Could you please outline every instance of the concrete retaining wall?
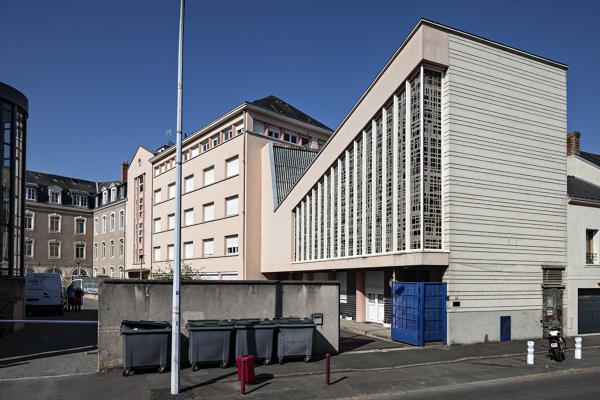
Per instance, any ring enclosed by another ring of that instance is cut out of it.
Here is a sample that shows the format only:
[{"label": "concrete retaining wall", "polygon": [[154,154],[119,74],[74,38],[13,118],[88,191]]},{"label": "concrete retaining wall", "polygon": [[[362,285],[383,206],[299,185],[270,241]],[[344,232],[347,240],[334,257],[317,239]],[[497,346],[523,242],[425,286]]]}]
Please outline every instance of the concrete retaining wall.
[{"label": "concrete retaining wall", "polygon": [[[25,278],[16,277],[0,276],[0,319],[25,319]],[[23,328],[23,324],[0,324],[0,337],[9,335]]]},{"label": "concrete retaining wall", "polygon": [[[187,361],[187,333],[185,326],[188,320],[201,319],[271,318],[292,316],[309,318],[312,313],[323,313],[323,325],[317,327],[313,348],[313,354],[321,354],[339,351],[339,282],[260,281],[196,281],[181,284],[181,297],[182,361]],[[162,320],[171,321],[172,286],[170,282],[124,280],[105,280],[99,285],[98,326],[98,366],[100,371],[120,367],[122,363],[122,340],[120,336],[120,325],[122,320]]]}]

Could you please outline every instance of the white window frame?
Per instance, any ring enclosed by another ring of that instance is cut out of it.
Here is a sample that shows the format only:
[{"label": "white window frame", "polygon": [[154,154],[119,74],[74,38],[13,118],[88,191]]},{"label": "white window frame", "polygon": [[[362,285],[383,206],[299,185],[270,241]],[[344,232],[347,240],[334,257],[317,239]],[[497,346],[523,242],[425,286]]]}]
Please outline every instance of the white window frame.
[{"label": "white window frame", "polygon": [[[52,204],[61,204],[62,202],[62,190],[56,189],[49,189],[48,192],[48,202]],[[53,195],[55,195],[55,193],[58,197],[57,196],[57,201],[53,201]]]},{"label": "white window frame", "polygon": [[124,209],[120,209],[119,212],[119,230],[124,230],[126,221],[125,220],[125,211]]},{"label": "white window frame", "polygon": [[105,188],[102,192],[102,205],[106,205],[108,202],[108,192]]},{"label": "white window frame", "polygon": [[[48,259],[60,259],[61,257],[62,246],[61,245],[61,241],[57,240],[49,240],[48,243]],[[58,246],[58,255],[56,256],[52,256],[51,253],[51,245],[53,244],[57,244]]]},{"label": "white window frame", "polygon": [[157,246],[153,248],[153,261],[156,262],[162,261],[161,254],[161,247],[159,246]]},{"label": "white window frame", "polygon": [[35,212],[28,210],[26,210],[24,214],[24,216],[30,215],[31,217],[31,226],[32,227],[28,228],[24,220],[24,224],[25,230],[29,231],[33,231],[35,228]]},{"label": "white window frame", "polygon": [[[227,216],[231,216],[238,215],[239,213],[239,195],[234,195],[234,196],[227,197],[225,202],[226,214]],[[235,206],[235,211],[233,208],[233,203]]]},{"label": "white window frame", "polygon": [[102,231],[101,229],[102,234],[105,234],[107,231],[107,218],[105,214],[103,215],[102,216],[102,227],[101,225]]},{"label": "white window frame", "polygon": [[109,224],[110,232],[114,232],[116,228],[116,216],[114,212],[111,212],[110,215],[109,220]]},{"label": "white window frame", "polygon": [[184,211],[184,226],[189,226],[194,224],[194,210],[195,209],[191,208]]},{"label": "white window frame", "polygon": [[98,258],[98,242],[94,242],[93,245],[93,258],[96,259]]},{"label": "white window frame", "polygon": [[[48,215],[48,232],[51,233],[61,233],[62,221],[62,216],[56,213],[52,213]],[[51,220],[52,222],[52,217],[58,217],[58,230],[52,230],[52,225]]]},{"label": "white window frame", "polygon": [[88,206],[87,196],[82,194],[77,193],[73,193],[72,198],[73,206],[79,207],[83,208]]},{"label": "white window frame", "polygon": [[236,135],[239,135],[243,133],[244,129],[244,124],[243,122],[235,126],[236,131]]},{"label": "white window frame", "polygon": [[[79,260],[85,260],[86,258],[86,246],[85,242],[84,242],[79,241],[74,243],[74,259]],[[82,257],[78,257],[77,254],[77,250],[78,246],[83,246],[83,253]]]},{"label": "white window frame", "polygon": [[[26,192],[25,199],[31,201],[37,201],[37,188],[28,186],[26,186]],[[31,193],[33,193],[33,196],[30,196]]]},{"label": "white window frame", "polygon": [[[212,202],[211,203],[207,203],[203,205],[203,213],[202,218],[203,216],[203,222],[207,222],[212,221],[215,219],[215,204],[216,203]],[[209,211],[211,212],[209,214],[208,210]]]},{"label": "white window frame", "polygon": [[[203,186],[207,186],[215,183],[215,171],[214,166],[206,167],[203,171]],[[212,179],[207,179],[207,177],[209,177]]]},{"label": "white window frame", "polygon": [[200,153],[200,149],[198,145],[197,145],[191,148],[191,156],[192,158],[198,156]]},{"label": "white window frame", "polygon": [[101,257],[102,259],[106,259],[107,252],[106,251],[106,241],[102,241],[101,244]]},{"label": "white window frame", "polygon": [[162,200],[162,189],[156,189],[154,192],[154,204],[157,204],[161,202]]},{"label": "white window frame", "polygon": [[174,259],[174,246],[175,245],[171,244],[167,246],[167,260],[169,261],[173,261]]},{"label": "white window frame", "polygon": [[111,239],[109,243],[109,252],[110,258],[114,258],[115,256],[115,243],[114,239]]},{"label": "white window frame", "polygon": [[175,214],[169,214],[168,217],[168,227],[167,225],[168,230],[171,230],[175,228],[175,222],[176,222],[175,218]]},{"label": "white window frame", "polygon": [[227,178],[239,175],[239,156],[236,156],[226,160],[226,176]]},{"label": "white window frame", "polygon": [[[240,254],[239,253],[239,236],[236,234],[232,235],[229,235],[225,237],[225,254],[229,256],[236,255]],[[229,241],[235,239],[235,247],[232,242],[231,247],[230,245]],[[231,252],[230,253],[230,248],[231,248]]]},{"label": "white window frame", "polygon": [[[203,242],[203,256],[205,257],[209,257],[214,256],[214,239],[212,238],[208,239],[204,239]],[[209,250],[206,245],[209,245],[210,243],[210,252],[206,251]]]},{"label": "white window frame", "polygon": [[[35,239],[27,238],[26,238],[24,240],[24,257],[29,258],[33,258],[35,253]],[[29,255],[26,250],[27,249],[27,245],[28,241],[31,245],[31,252]]]},{"label": "white window frame", "polygon": [[172,199],[175,198],[176,194],[176,184],[174,183],[172,183],[168,185],[168,199]]},{"label": "white window frame", "polygon": [[99,218],[95,217],[97,218],[94,218],[94,236],[98,235],[98,228],[99,222]]},{"label": "white window frame", "polygon": [[188,193],[194,190],[194,175],[192,174],[184,178],[184,185],[185,193]]},{"label": "white window frame", "polygon": [[161,223],[162,219],[160,217],[154,219],[153,222],[154,233],[158,233],[162,231]]},{"label": "white window frame", "polygon": [[[87,229],[87,220],[85,217],[81,216],[78,216],[74,218],[74,231],[75,235],[86,235]],[[83,232],[78,232],[78,221],[82,221],[81,220],[83,221]]]},{"label": "white window frame", "polygon": [[119,250],[118,257],[123,259],[125,250],[124,245],[124,240],[125,239],[121,238],[119,240]]},{"label": "white window frame", "polygon": [[190,242],[184,242],[183,254],[183,258],[186,259],[190,259],[194,257],[194,246],[193,241],[188,241]]}]

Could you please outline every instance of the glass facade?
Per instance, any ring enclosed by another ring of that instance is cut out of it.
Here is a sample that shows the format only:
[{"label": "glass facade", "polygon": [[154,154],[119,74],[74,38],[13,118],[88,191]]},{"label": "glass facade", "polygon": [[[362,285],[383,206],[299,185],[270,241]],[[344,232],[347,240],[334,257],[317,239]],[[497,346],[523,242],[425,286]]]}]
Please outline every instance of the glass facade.
[{"label": "glass facade", "polygon": [[28,115],[28,100],[22,93],[7,85],[0,83],[0,124],[2,131],[2,145],[0,149],[2,156],[2,175],[0,181],[0,275],[23,276],[25,272],[23,263],[24,247],[23,237],[24,229],[22,221],[24,205],[25,150],[26,136],[26,123]]},{"label": "glass facade", "polygon": [[[404,83],[339,156],[294,211],[294,218],[300,217],[301,223],[295,225],[295,260],[300,261],[379,254],[416,250],[439,250],[442,246],[441,144],[442,72],[423,66]],[[320,244],[322,251],[314,252],[314,241]],[[311,222],[316,218],[320,222],[316,229]],[[307,240],[311,240],[312,248],[307,248]]]}]

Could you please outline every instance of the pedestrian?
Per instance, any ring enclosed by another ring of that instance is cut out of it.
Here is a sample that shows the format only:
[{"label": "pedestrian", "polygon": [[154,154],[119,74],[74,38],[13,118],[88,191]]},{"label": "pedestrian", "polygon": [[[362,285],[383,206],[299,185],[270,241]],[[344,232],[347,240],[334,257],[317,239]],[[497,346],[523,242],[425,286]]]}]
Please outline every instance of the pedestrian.
[{"label": "pedestrian", "polygon": [[83,290],[79,287],[78,286],[75,290],[75,297],[76,311],[79,312],[81,311],[81,307],[83,302]]},{"label": "pedestrian", "polygon": [[69,285],[67,289],[67,298],[68,302],[67,311],[75,311],[76,291],[73,285]]}]

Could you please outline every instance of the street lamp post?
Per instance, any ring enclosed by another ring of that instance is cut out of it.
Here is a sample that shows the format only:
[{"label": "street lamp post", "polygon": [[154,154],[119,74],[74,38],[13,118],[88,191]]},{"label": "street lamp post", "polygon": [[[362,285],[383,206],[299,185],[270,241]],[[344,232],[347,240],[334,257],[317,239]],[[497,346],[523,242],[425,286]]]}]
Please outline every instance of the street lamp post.
[{"label": "street lamp post", "polygon": [[173,275],[172,323],[171,380],[171,394],[175,395],[179,394],[180,386],[179,378],[180,373],[179,368],[180,344],[179,340],[180,334],[180,280],[181,258],[181,180],[182,174],[181,170],[182,152],[182,123],[183,81],[183,52],[185,0],[180,0],[180,13],[178,58],[177,111],[176,146],[176,190],[175,203],[176,207],[175,214],[175,247]]}]

